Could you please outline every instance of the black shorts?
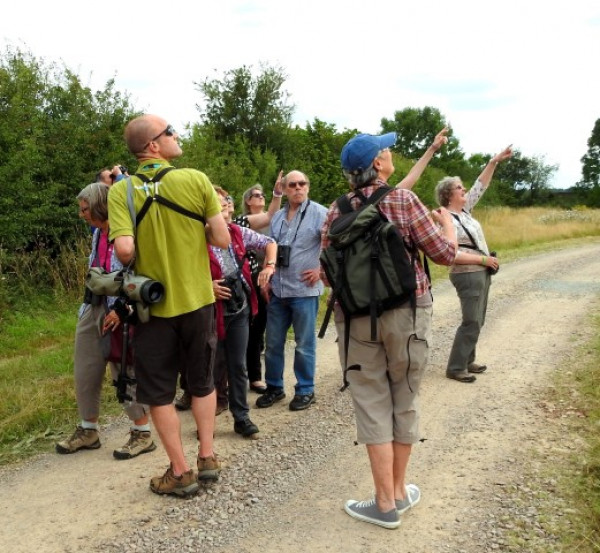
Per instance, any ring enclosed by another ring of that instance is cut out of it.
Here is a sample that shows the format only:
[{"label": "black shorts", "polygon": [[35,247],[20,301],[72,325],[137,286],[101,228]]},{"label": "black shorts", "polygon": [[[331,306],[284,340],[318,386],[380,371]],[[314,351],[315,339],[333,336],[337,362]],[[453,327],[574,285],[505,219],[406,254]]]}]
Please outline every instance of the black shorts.
[{"label": "black shorts", "polygon": [[187,378],[187,389],[193,396],[202,397],[209,395],[214,389],[213,368],[217,341],[215,311],[214,303],[192,312],[171,318],[151,317],[149,322],[136,325],[134,337],[135,371],[137,382],[137,401],[152,406],[166,405],[173,402],[176,392],[178,375],[181,371]]}]

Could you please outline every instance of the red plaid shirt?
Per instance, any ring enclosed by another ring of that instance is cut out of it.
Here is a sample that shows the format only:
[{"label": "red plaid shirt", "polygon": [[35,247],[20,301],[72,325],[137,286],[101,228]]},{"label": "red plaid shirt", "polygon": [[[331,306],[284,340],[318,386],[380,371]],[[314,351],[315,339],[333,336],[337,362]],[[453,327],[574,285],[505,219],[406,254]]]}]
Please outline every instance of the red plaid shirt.
[{"label": "red plaid shirt", "polygon": [[[450,265],[454,262],[456,254],[456,248],[453,242],[449,241],[431,218],[427,209],[413,192],[405,189],[396,188],[385,196],[378,204],[380,211],[388,220],[396,225],[407,247],[411,249],[415,245],[437,264]],[[336,201],[330,207],[321,231],[321,246],[323,250],[329,246],[327,235],[330,225],[340,214]],[[417,297],[422,296],[428,292],[430,284],[419,257],[416,264]],[[379,180],[373,184],[360,189],[361,193],[367,198],[380,186],[386,185],[385,181]],[[355,209],[361,205],[360,199],[354,197],[354,192],[350,192],[351,204]],[[327,282],[322,270],[322,279]]]}]

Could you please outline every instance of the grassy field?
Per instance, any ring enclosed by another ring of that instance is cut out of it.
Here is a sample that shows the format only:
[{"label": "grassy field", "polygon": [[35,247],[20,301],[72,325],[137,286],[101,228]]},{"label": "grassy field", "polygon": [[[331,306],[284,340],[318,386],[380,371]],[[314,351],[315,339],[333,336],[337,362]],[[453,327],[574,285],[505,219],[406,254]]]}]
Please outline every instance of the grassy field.
[{"label": "grassy field", "polygon": [[[46,263],[23,260],[18,286],[19,298],[12,303],[13,308],[0,311],[0,397],[4,398],[0,404],[0,464],[11,463],[40,451],[52,449],[57,437],[71,431],[78,419],[73,386],[73,338],[81,289],[75,284],[83,281],[87,245],[82,244],[77,251],[65,252],[61,259]],[[501,260],[506,261],[532,253],[567,245],[584,237],[600,235],[600,210],[587,210],[563,212],[538,208],[516,210],[502,209],[481,209],[474,214],[483,224],[489,246],[498,251]],[[107,375],[102,405],[101,421],[121,412]],[[55,284],[53,293],[43,294],[35,291],[35,283],[39,281],[36,270],[44,270],[44,280],[50,268],[54,271]],[[432,266],[433,278],[446,278],[447,268]]]}]

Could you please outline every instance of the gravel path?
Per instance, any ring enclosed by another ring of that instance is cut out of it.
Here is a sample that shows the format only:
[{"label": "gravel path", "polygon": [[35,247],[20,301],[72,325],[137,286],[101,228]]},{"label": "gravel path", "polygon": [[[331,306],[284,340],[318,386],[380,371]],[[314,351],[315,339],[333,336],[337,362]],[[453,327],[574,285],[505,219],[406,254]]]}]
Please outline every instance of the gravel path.
[{"label": "gravel path", "polygon": [[[404,553],[516,551],[525,544],[547,544],[547,551],[553,550],[552,521],[541,521],[538,510],[542,501],[555,501],[557,518],[569,507],[553,494],[555,483],[546,469],[554,453],[576,445],[570,436],[568,445],[561,441],[565,420],[549,416],[549,408],[540,399],[554,370],[567,370],[579,344],[586,340],[585,317],[597,308],[600,288],[600,241],[590,241],[587,245],[536,256],[505,265],[494,279],[486,324],[477,356],[491,368],[471,386],[444,379],[445,360],[459,319],[459,303],[448,281],[434,287],[434,339],[431,362],[421,391],[423,442],[415,446],[408,477],[422,488],[422,504],[404,516],[400,530],[389,531],[352,520],[341,509],[346,498],[365,499],[371,494],[372,484],[364,447],[356,447],[351,402],[348,393],[339,393],[340,372],[333,332],[318,344],[318,402],[306,412],[290,413],[286,400],[269,409],[252,411],[252,417],[262,430],[257,441],[244,440],[233,433],[231,415],[227,412],[217,418],[216,448],[225,463],[221,480],[187,501],[157,496],[148,491],[148,477],[163,472],[167,461],[162,448],[133,460],[116,462],[111,451],[126,439],[127,421],[119,420],[102,429],[103,448],[69,456],[43,455],[22,466],[0,472],[0,550],[14,552],[99,552],[103,553],[212,551],[245,553],[290,551],[299,547],[310,552],[377,552],[400,551]],[[190,462],[195,458],[195,447],[191,413],[182,413],[184,443]],[[288,397],[292,395],[293,378],[288,378]]]}]

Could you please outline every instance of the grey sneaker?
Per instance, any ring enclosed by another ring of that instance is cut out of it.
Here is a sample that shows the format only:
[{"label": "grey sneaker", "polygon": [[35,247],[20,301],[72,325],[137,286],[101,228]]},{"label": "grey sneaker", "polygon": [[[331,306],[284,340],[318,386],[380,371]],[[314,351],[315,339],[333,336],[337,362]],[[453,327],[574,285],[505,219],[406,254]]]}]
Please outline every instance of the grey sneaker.
[{"label": "grey sneaker", "polygon": [[381,512],[377,506],[375,498],[365,501],[359,501],[351,500],[347,501],[344,508],[347,514],[356,519],[383,527],[389,529],[394,529],[399,528],[401,521],[396,508],[386,512]]},{"label": "grey sneaker", "polygon": [[130,459],[144,453],[150,452],[156,450],[156,444],[153,442],[150,431],[142,431],[131,429],[128,442],[120,448],[114,450],[113,453],[114,458],[121,460]]},{"label": "grey sneaker", "polygon": [[150,488],[153,493],[175,495],[180,497],[184,497],[195,494],[199,488],[193,469],[191,469],[178,477],[175,476],[172,469],[172,465],[170,465],[163,476],[153,477],[150,482]]},{"label": "grey sneaker", "polygon": [[55,447],[57,453],[64,454],[70,454],[83,449],[99,449],[101,446],[97,429],[85,429],[81,426],[77,426],[76,430],[68,439],[58,442]]},{"label": "grey sneaker", "polygon": [[192,397],[187,391],[183,391],[181,395],[176,399],[174,404],[177,410],[181,411],[185,411],[191,409]]},{"label": "grey sneaker", "polygon": [[418,504],[420,500],[421,496],[420,490],[416,485],[412,484],[405,485],[405,498],[402,500],[396,500],[396,509],[399,515],[401,515],[409,510]]},{"label": "grey sneaker", "polygon": [[218,480],[221,469],[221,465],[219,459],[218,461],[217,455],[213,453],[213,456],[205,458],[198,456],[197,460],[198,476],[197,475],[198,480]]}]

